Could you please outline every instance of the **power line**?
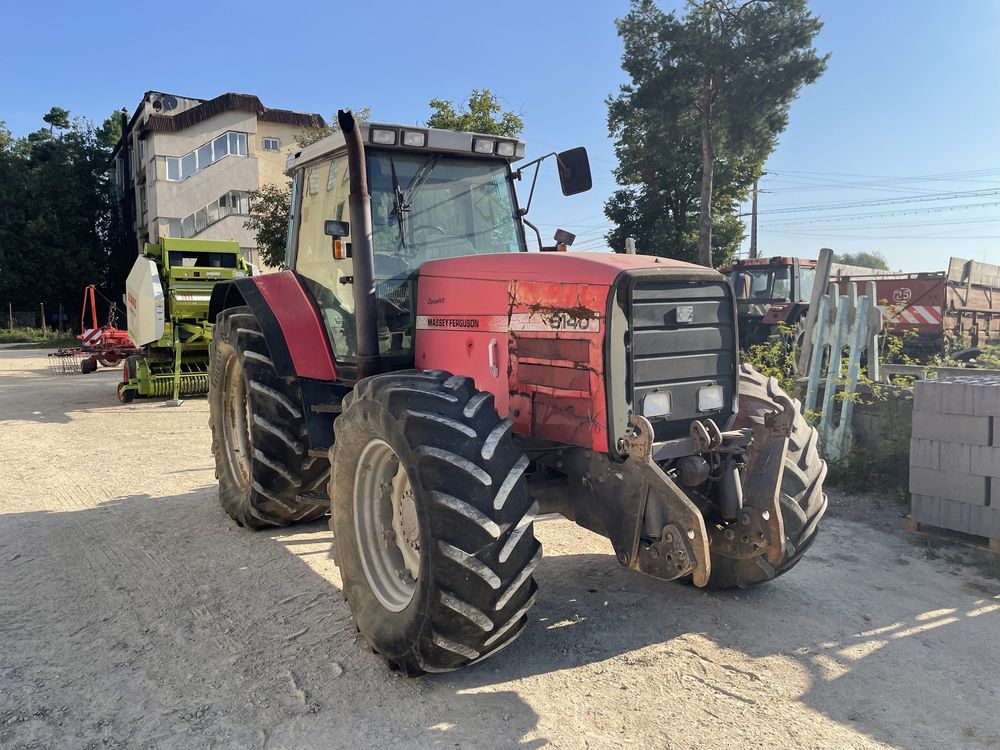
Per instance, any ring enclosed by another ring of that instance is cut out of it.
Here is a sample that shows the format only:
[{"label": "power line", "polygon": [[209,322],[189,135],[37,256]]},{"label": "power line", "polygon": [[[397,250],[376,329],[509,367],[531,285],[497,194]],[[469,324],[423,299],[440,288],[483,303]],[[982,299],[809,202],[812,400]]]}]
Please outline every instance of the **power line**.
[{"label": "power line", "polygon": [[880,199],[862,200],[850,202],[805,205],[762,210],[758,211],[758,215],[790,213],[802,213],[825,210],[835,210],[873,206],[931,202],[1000,195],[1000,189],[984,189],[980,190],[949,192],[928,195]]},{"label": "power line", "polygon": [[771,227],[796,226],[845,221],[857,221],[869,218],[877,218],[895,216],[939,213],[979,208],[988,208],[1000,206],[999,201],[971,204],[965,204],[954,206],[945,206],[882,212],[872,212],[856,214],[835,215],[823,217],[813,217],[799,220],[775,222],[767,226]]}]

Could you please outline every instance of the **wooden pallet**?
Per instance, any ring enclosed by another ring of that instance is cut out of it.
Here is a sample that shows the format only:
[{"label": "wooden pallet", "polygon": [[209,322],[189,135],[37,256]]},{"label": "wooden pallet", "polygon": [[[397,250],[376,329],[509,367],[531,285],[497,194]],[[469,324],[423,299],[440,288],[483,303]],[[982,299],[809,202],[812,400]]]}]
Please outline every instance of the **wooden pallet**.
[{"label": "wooden pallet", "polygon": [[970,534],[942,528],[917,522],[908,517],[905,522],[905,531],[936,540],[951,542],[965,546],[1000,554],[1000,539]]}]

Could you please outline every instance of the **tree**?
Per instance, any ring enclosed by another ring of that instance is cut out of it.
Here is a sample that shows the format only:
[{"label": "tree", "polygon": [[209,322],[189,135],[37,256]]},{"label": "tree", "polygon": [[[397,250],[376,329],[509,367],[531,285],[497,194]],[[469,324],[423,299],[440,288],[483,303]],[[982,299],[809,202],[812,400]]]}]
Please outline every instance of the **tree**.
[{"label": "tree", "polygon": [[286,259],[286,243],[291,206],[291,181],[286,181],[285,185],[266,184],[257,190],[249,191],[250,214],[243,226],[253,232],[260,257],[265,265],[275,268],[284,267]]},{"label": "tree", "polygon": [[52,107],[48,113],[41,118],[49,125],[49,134],[54,136],[54,129],[57,128],[64,130],[70,128],[69,111],[60,107]]},{"label": "tree", "polygon": [[[605,210],[613,221],[623,208],[650,234],[656,233],[644,223],[658,205],[673,215],[674,223],[683,227],[682,235],[690,239],[689,212],[698,212],[697,246],[699,263],[712,266],[713,208],[724,215],[718,227],[731,239],[731,214],[787,124],[789,107],[803,85],[816,80],[825,68],[827,56],[819,57],[812,43],[822,24],[806,9],[806,0],[689,0],[686,16],[662,12],[652,0],[632,0],[630,12],[616,23],[624,43],[623,68],[631,79],[609,103],[609,125],[621,163],[616,175],[631,196],[615,193]],[[690,196],[689,184],[693,178],[700,184],[697,196]],[[685,252],[684,247],[664,249],[660,252]]]},{"label": "tree", "polygon": [[98,141],[102,147],[109,149],[113,149],[121,138],[122,132],[122,120],[124,115],[127,119],[127,110],[123,110],[114,112],[105,119],[100,128],[97,129],[96,133]]},{"label": "tree", "polygon": [[434,111],[426,123],[430,127],[510,137],[516,137],[523,131],[524,125],[522,118],[512,111],[505,111],[497,98],[487,89],[473,89],[465,105],[457,110],[452,100],[432,99],[428,104]]},{"label": "tree", "polygon": [[106,230],[111,202],[111,193],[107,165],[110,150],[100,143],[93,125],[80,117],[71,123],[66,109],[55,107],[41,119],[49,126],[22,138],[12,139],[6,131],[0,132],[0,298],[23,310],[36,309],[40,302],[53,312],[63,303],[72,320],[84,286],[89,283],[104,284],[110,265]]},{"label": "tree", "polygon": [[882,253],[875,251],[861,251],[854,253],[837,254],[834,262],[846,265],[851,265],[882,270],[891,270],[885,257]]}]

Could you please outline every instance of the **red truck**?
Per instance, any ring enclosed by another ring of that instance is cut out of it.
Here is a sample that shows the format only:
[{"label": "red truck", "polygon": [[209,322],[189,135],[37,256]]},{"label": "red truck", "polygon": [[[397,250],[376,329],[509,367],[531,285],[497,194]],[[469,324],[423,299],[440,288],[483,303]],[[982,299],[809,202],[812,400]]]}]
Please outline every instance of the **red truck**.
[{"label": "red truck", "polygon": [[[860,293],[868,281],[875,281],[878,304],[890,331],[915,333],[907,342],[907,349],[913,353],[948,353],[1000,342],[1000,266],[952,257],[947,271],[912,273],[893,273],[836,264],[832,266],[830,282],[837,283],[841,294],[847,294],[850,282],[858,282]],[[796,325],[807,311],[815,279],[816,260],[781,257],[736,260],[730,269],[726,269],[736,291],[741,345],[746,346],[763,341],[778,330],[779,324]]]}]

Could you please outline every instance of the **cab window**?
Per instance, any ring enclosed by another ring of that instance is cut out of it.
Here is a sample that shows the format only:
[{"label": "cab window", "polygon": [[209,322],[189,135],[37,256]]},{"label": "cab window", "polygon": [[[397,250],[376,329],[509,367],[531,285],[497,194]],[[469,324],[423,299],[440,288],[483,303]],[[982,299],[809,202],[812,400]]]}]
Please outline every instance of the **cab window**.
[{"label": "cab window", "polygon": [[[356,355],[353,287],[343,280],[352,275],[352,262],[349,258],[338,260],[333,257],[333,238],[325,233],[325,221],[330,220],[350,222],[348,205],[349,183],[346,156],[340,156],[305,168],[299,214],[299,225],[295,267],[316,301],[328,332],[335,356],[340,362],[352,362]],[[347,248],[351,240],[350,236],[340,239]]]}]

